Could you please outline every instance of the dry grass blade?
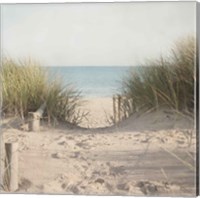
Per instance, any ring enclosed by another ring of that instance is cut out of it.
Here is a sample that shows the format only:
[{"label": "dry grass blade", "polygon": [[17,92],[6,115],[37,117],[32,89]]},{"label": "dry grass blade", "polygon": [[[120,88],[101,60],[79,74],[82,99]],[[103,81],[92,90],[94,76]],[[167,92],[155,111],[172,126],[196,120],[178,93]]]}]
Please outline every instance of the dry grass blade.
[{"label": "dry grass blade", "polygon": [[184,165],[190,169],[190,170],[195,171],[195,167],[193,165],[186,161],[182,159],[177,155],[171,151],[163,147],[161,147],[164,151],[168,153],[179,161]]},{"label": "dry grass blade", "polygon": [[167,181],[169,179],[164,169],[162,168],[161,167],[161,172],[162,174],[165,178]]},{"label": "dry grass blade", "polygon": [[8,192],[9,191],[10,177],[10,170],[9,172],[10,168],[10,165],[8,163],[8,159],[9,158],[5,157],[5,166],[3,174],[3,182],[2,186],[3,190]]}]

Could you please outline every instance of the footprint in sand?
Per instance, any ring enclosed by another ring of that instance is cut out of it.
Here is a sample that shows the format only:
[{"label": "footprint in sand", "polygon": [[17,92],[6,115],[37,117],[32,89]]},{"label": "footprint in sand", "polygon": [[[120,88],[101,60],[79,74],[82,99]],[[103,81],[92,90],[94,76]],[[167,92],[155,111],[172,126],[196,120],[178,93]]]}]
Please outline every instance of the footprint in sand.
[{"label": "footprint in sand", "polygon": [[20,182],[19,183],[19,190],[22,191],[26,191],[32,186],[32,182],[29,180],[25,178],[21,178]]},{"label": "footprint in sand", "polygon": [[137,186],[139,187],[142,192],[146,195],[156,195],[158,192],[157,186],[154,184],[147,181],[148,182],[139,181],[141,182],[138,182]]},{"label": "footprint in sand", "polygon": [[71,185],[68,189],[67,187],[67,191],[70,191],[74,194],[78,194],[79,192],[79,188],[75,185]]},{"label": "footprint in sand", "polygon": [[138,184],[134,181],[129,181],[125,182],[117,181],[120,183],[117,183],[115,187],[115,192],[117,188],[118,192],[117,190],[116,194],[123,195],[129,195],[133,196],[131,195],[140,196],[144,196],[144,194],[141,190],[136,184]]},{"label": "footprint in sand", "polygon": [[99,183],[102,184],[106,181],[103,180],[105,179],[99,178],[95,180],[95,183]]},{"label": "footprint in sand", "polygon": [[68,144],[64,141],[58,143],[59,145],[63,145]]},{"label": "footprint in sand", "polygon": [[158,182],[154,181],[156,182],[145,181],[141,181],[137,183],[136,186],[138,186],[142,192],[146,195],[159,195],[161,193],[169,193],[177,191],[180,191],[180,186],[174,185],[176,184],[171,184],[167,182],[162,181]]},{"label": "footprint in sand", "polygon": [[130,188],[128,184],[126,183],[120,183],[117,185],[117,189],[120,190],[125,191],[129,191]]},{"label": "footprint in sand", "polygon": [[64,137],[68,140],[74,140],[74,137],[70,136],[69,136]]},{"label": "footprint in sand", "polygon": [[89,181],[88,182],[86,189],[86,193],[88,190],[88,192],[96,194],[96,193],[100,192],[104,194],[108,194],[107,195],[112,193],[114,188],[113,187],[110,183],[107,182],[105,178],[98,177],[100,178],[93,179]]},{"label": "footprint in sand", "polygon": [[62,136],[57,137],[54,139],[55,141],[59,140],[64,136],[60,135]]},{"label": "footprint in sand", "polygon": [[69,157],[72,158],[78,158],[80,156],[80,152],[75,152]]},{"label": "footprint in sand", "polygon": [[54,139],[57,143],[58,141],[58,145],[59,144],[63,142],[66,142],[66,137],[63,135],[59,136],[59,137]]},{"label": "footprint in sand", "polygon": [[63,153],[61,153],[57,152],[59,153],[54,153],[50,156],[53,158],[60,159],[64,159],[65,157]]},{"label": "footprint in sand", "polygon": [[84,142],[86,141],[84,141],[76,143],[76,147],[77,146],[84,149],[90,149],[90,146],[86,143]]}]

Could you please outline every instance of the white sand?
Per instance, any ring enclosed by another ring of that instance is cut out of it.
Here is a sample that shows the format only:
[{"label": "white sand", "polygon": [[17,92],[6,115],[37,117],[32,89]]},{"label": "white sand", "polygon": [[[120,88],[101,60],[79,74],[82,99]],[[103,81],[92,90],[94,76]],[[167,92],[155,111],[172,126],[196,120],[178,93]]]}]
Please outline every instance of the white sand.
[{"label": "white sand", "polygon": [[113,113],[112,98],[107,97],[103,98],[90,97],[92,98],[87,98],[85,102],[83,107],[81,109],[87,112],[89,112],[89,115],[87,116],[87,120],[86,118],[81,125],[82,127],[91,128],[99,128],[107,126],[111,126],[110,117]]},{"label": "white sand", "polygon": [[[124,121],[117,126],[103,129],[92,129],[88,130],[74,129],[69,129],[63,126],[58,126],[55,128],[48,128],[45,124],[38,133],[22,131],[16,128],[16,123],[12,120],[3,122],[3,128],[4,132],[3,139],[6,142],[19,141],[19,178],[20,186],[18,192],[41,193],[68,194],[113,195],[139,195],[143,196],[147,195],[190,196],[195,196],[195,171],[193,170],[195,154],[195,133],[193,129],[193,123],[189,120],[183,117],[172,114],[168,114],[163,111],[159,111],[140,116],[134,116]],[[103,126],[104,120],[103,113],[105,108],[108,112],[112,111],[112,106],[108,103],[107,99],[100,99],[101,103],[94,100],[91,104],[92,111],[89,123],[90,127],[97,126]],[[191,142],[188,134],[191,134]]]}]

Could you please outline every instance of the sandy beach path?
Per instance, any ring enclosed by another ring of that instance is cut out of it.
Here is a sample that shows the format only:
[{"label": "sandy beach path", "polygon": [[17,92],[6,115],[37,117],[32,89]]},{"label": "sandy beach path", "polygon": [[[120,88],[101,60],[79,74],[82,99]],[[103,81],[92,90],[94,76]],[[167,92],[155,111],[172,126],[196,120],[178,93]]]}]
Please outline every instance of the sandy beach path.
[{"label": "sandy beach path", "polygon": [[113,108],[112,102],[112,98],[106,97],[102,98],[92,97],[90,98],[86,98],[84,104],[81,108],[84,111],[89,112],[87,119],[83,120],[83,122],[80,126],[87,128],[98,128],[102,127],[111,126],[112,124],[110,118],[110,116],[113,116],[113,111],[112,106]]},{"label": "sandy beach path", "polygon": [[19,169],[20,187],[19,192],[40,193],[75,194],[112,195],[179,195],[179,196],[190,195],[195,192],[195,172],[190,169],[163,149],[164,148],[174,153],[178,156],[194,166],[194,151],[192,146],[189,150],[189,155],[186,139],[181,131],[174,130],[150,132],[136,132],[132,133],[128,132],[102,133],[98,133],[93,131],[63,130],[65,131],[54,129],[50,131],[46,129],[39,133],[9,132],[4,134],[4,138],[8,141],[12,139],[18,139],[20,147],[19,150]]}]

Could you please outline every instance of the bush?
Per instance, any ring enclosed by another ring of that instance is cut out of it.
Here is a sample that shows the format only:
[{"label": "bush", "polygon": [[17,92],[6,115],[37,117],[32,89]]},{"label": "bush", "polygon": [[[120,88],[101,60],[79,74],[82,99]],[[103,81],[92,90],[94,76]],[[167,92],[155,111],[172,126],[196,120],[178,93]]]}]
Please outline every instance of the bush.
[{"label": "bush", "polygon": [[145,66],[141,66],[138,70],[133,69],[128,77],[123,81],[123,85],[122,94],[132,99],[132,106],[140,110],[143,109],[158,108],[163,106],[184,112],[188,112],[192,115],[194,108],[194,95],[195,73],[194,74],[196,56],[195,58],[195,39],[192,37],[188,37],[176,43],[174,48],[172,49],[171,54],[167,57],[162,57],[158,60],[148,61]]},{"label": "bush", "polygon": [[[38,64],[30,60],[21,62],[13,61],[12,59],[4,58],[2,65],[1,77],[2,85],[2,113],[13,116],[14,115],[20,115],[22,119],[26,118],[29,112],[33,112],[37,110],[43,103],[46,103],[46,108],[44,113],[48,118],[49,123],[51,120],[66,121],[70,122],[74,124],[80,124],[82,116],[84,116],[84,111],[81,115],[77,110],[81,103],[80,93],[76,90],[70,89],[69,86],[63,87],[62,85],[62,81],[57,78],[53,82],[48,79],[47,71]],[[77,111],[79,115],[77,118]]]}]

